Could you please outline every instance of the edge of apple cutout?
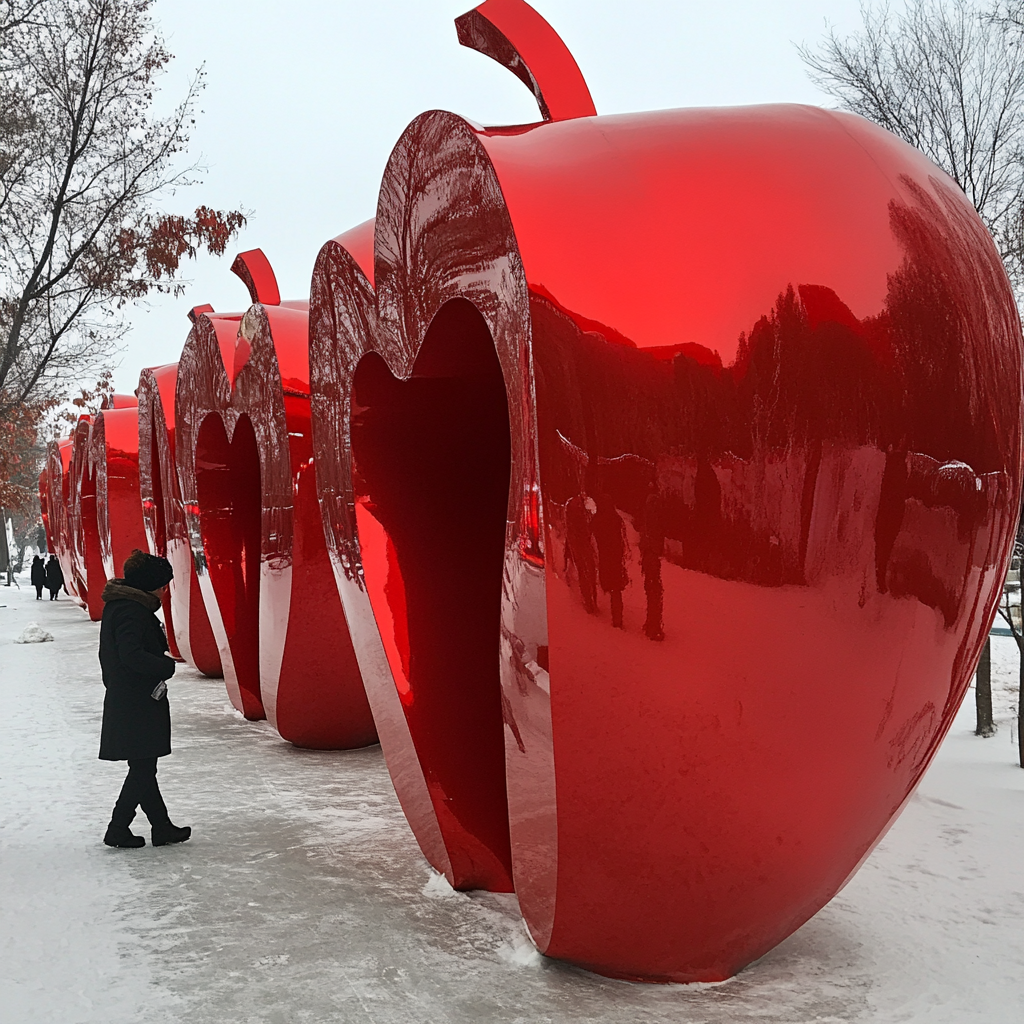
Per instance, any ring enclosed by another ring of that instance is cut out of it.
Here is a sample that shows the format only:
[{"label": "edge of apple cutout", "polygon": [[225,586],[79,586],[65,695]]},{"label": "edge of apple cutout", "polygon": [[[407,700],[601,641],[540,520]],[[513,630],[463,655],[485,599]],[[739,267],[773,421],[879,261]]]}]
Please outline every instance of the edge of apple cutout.
[{"label": "edge of apple cutout", "polygon": [[[541,951],[547,950],[554,926],[558,840],[551,729],[551,708],[540,651],[548,646],[544,558],[544,511],[538,488],[539,466],[529,290],[516,235],[494,165],[475,131],[460,115],[432,110],[416,117],[396,144],[384,174],[379,198],[376,273],[382,337],[388,337],[399,358],[389,362],[395,375],[409,375],[434,316],[453,298],[469,299],[487,324],[500,363],[508,403],[511,455],[499,641],[506,780],[518,775],[531,778],[529,805],[516,803],[522,790],[507,785],[514,885],[527,926]],[[427,207],[439,170],[445,178],[458,178],[461,186],[449,194],[444,218],[454,237],[467,237],[468,226],[486,224],[487,249],[441,253],[436,260],[413,266],[406,264],[404,254],[429,251],[419,247],[436,219]],[[525,694],[531,694],[530,727],[519,714]],[[443,153],[445,158],[416,159],[418,155]]]},{"label": "edge of apple cutout", "polygon": [[[201,530],[195,466],[198,435],[213,406],[224,408],[230,403],[230,382],[224,369],[224,357],[214,324],[207,314],[201,314],[196,319],[188,335],[179,360],[175,396],[175,459],[188,540],[201,595],[220,656],[225,688],[232,705],[248,719],[264,718],[262,703],[243,692],[240,686],[226,627],[212,582]],[[220,361],[222,373],[210,374],[203,369]]]},{"label": "edge of apple cutout", "polygon": [[[457,889],[500,885],[466,872],[469,853],[461,848],[458,836],[444,835],[426,785],[430,770],[415,747],[369,598],[356,522],[350,446],[351,386],[356,367],[363,356],[376,351],[396,378],[408,379],[432,318],[451,298],[469,299],[485,322],[498,355],[507,396],[512,450],[505,547],[504,590],[499,636],[503,663],[531,693],[538,685],[525,666],[536,663],[537,648],[547,645],[545,615],[535,615],[539,600],[543,605],[542,514],[536,488],[537,460],[531,363],[529,298],[514,233],[490,160],[469,125],[457,115],[433,110],[419,117],[406,129],[389,159],[379,198],[375,252],[376,294],[349,254],[337,243],[328,243],[318,256],[311,293],[310,347],[317,465],[333,468],[319,476],[321,505],[332,561],[388,767],[407,817],[426,857]],[[430,217],[417,218],[415,197],[427,197],[406,179],[414,154],[440,145],[450,158],[468,161],[451,172],[471,171],[472,186],[461,194],[462,208],[446,211],[448,223],[460,217],[489,220],[491,245],[486,253],[444,252],[424,268],[423,281],[411,281],[401,255],[410,241],[402,232]],[[519,836],[518,846],[529,862],[527,873],[540,884],[520,887],[519,868],[513,868],[521,904],[528,908],[531,931],[543,950],[551,933],[556,843],[553,788],[531,807],[529,834]],[[507,695],[501,696],[506,752],[513,746],[521,757],[546,759],[532,770],[551,780],[550,742],[524,749]],[[523,509],[532,510],[540,530],[529,543],[520,543],[531,517]],[[516,621],[524,604],[530,606],[529,622]],[[521,600],[526,589],[532,591],[529,603]]]},{"label": "edge of apple cutout", "polygon": [[[170,624],[169,639],[174,636],[179,652],[185,661],[210,678],[223,678],[219,652],[195,573],[191,548],[189,544],[174,453],[173,427],[174,399],[177,381],[177,363],[142,369],[137,392],[139,399],[139,481],[144,525],[150,552],[168,558],[175,570],[166,598],[166,621]],[[168,426],[168,409],[171,419]]]},{"label": "edge of apple cutout", "polygon": [[309,347],[314,455],[322,521],[330,560],[389,774],[409,825],[426,860],[454,886],[457,881],[432,804],[426,780],[396,688],[366,587],[355,530],[355,511],[350,459],[351,377],[377,330],[376,296],[369,279],[351,253],[336,239],[322,246],[314,266],[311,284]]}]

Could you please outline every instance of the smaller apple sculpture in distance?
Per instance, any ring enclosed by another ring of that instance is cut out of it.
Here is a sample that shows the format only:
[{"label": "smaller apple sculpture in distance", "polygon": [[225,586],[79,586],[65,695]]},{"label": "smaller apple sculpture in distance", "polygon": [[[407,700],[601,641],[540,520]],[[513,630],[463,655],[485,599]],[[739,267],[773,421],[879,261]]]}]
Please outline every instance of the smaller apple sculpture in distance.
[{"label": "smaller apple sculpture in distance", "polygon": [[254,305],[243,314],[218,315],[210,311],[198,315],[179,362],[175,400],[176,456],[186,521],[200,585],[219,646],[227,689],[235,706],[250,719],[266,716],[284,738],[299,746],[322,749],[353,748],[376,742],[376,733],[340,602],[330,583],[330,570],[317,500],[311,442],[308,353],[308,301],[281,302],[273,270],[260,250],[242,254],[232,268],[247,283]]},{"label": "smaller apple sculpture in distance", "polygon": [[97,413],[91,425],[89,459],[95,481],[97,530],[104,573],[110,579],[120,576],[124,562],[134,549],[146,549],[146,538],[142,518],[139,488],[138,410],[133,397],[132,404],[111,405]]},{"label": "smaller apple sculpture in distance", "polygon": [[139,477],[143,519],[149,552],[169,559],[175,574],[164,597],[164,613],[172,652],[207,676],[220,678],[223,674],[219,652],[200,589],[189,542],[175,460],[174,410],[178,363],[142,370],[138,388],[139,412]]},{"label": "smaller apple sculpture in distance", "polygon": [[104,569],[97,516],[96,467],[91,457],[92,416],[83,415],[79,419],[73,435],[69,491],[69,524],[72,577],[76,591],[91,619],[97,621],[101,620],[103,607],[102,593],[108,578]]},{"label": "smaller apple sculpture in distance", "polygon": [[43,527],[47,552],[53,552],[55,549],[50,529],[49,514],[49,506],[50,502],[48,465],[44,464],[43,468],[40,472],[37,483],[37,491],[40,508],[40,517]]},{"label": "smaller apple sculpture in distance", "polygon": [[549,118],[536,124],[486,129],[442,110],[416,117],[393,150],[380,185],[372,281],[339,246],[322,249],[314,272],[310,325],[317,437],[323,507],[341,593],[394,784],[425,855],[459,887],[514,888],[539,950],[613,976],[660,981],[714,981],[731,975],[797,929],[844,885],[908,800],[955,716],[995,612],[1021,497],[1021,332],[1012,294],[991,239],[956,184],[917,151],[859,117],[786,104],[596,116],[575,62],[540,16],[520,0],[490,0],[457,21],[461,39],[510,67],[531,87]]},{"label": "smaller apple sculpture in distance", "polygon": [[85,605],[77,591],[74,579],[70,525],[71,475],[71,458],[73,451],[73,436],[48,443],[46,465],[44,471],[46,478],[48,522],[48,550],[56,555],[62,570],[67,591],[77,603]]}]

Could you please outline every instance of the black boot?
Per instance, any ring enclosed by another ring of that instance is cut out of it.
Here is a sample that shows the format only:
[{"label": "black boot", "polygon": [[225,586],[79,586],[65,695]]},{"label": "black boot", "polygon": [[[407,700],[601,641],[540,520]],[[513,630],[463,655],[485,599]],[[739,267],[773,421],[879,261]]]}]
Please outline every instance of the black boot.
[{"label": "black boot", "polygon": [[116,848],[139,848],[145,846],[145,841],[144,837],[133,834],[128,827],[111,823],[108,827],[103,839],[105,845]]},{"label": "black boot", "polygon": [[154,847],[187,841],[191,835],[191,827],[178,827],[169,822],[152,826],[152,843]]}]

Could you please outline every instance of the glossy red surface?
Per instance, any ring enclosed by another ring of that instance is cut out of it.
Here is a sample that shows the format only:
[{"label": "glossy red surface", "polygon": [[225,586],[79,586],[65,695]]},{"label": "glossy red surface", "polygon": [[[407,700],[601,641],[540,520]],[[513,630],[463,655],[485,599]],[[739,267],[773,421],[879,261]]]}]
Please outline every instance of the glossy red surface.
[{"label": "glossy red surface", "polygon": [[73,436],[47,444],[47,459],[45,471],[47,483],[48,535],[49,550],[57,556],[63,572],[68,593],[79,605],[84,603],[77,592],[72,570],[70,518],[71,476],[71,458],[73,451]]},{"label": "glossy red surface", "polygon": [[218,643],[231,701],[250,719],[266,715],[284,738],[307,748],[349,748],[376,742],[375,730],[341,606],[333,587],[317,499],[310,424],[308,315],[303,302],[279,306],[254,305],[244,316],[207,314],[197,319],[179,363],[176,400],[177,462],[194,559]]},{"label": "glossy red surface", "polygon": [[827,902],[858,867],[908,799],[954,717],[994,614],[1014,532],[1021,487],[1021,334],[1012,294],[987,231],[954,183],[916,151],[858,117],[782,105],[590,117],[489,131],[437,110],[417,117],[396,146],[384,174],[376,221],[374,285],[340,244],[325,245],[314,269],[310,334],[320,501],[357,653],[395,786],[425,855],[458,887],[508,888],[509,869],[531,934],[542,951],[615,976],[702,982],[727,977],[778,943]]},{"label": "glossy red surface", "polygon": [[92,446],[92,417],[81,416],[73,436],[69,510],[72,574],[76,591],[93,621],[99,621],[103,609],[102,592],[108,578],[104,569],[97,504],[97,468],[91,456]]},{"label": "glossy red surface", "polygon": [[95,416],[90,433],[90,463],[95,482],[97,532],[104,573],[107,578],[121,577],[124,562],[134,549],[146,550],[147,544],[143,523],[139,488],[138,407],[126,404],[120,405],[112,404]]},{"label": "glossy red surface", "polygon": [[221,677],[223,673],[219,653],[200,590],[192,559],[174,456],[175,448],[174,411],[177,370],[177,363],[142,370],[138,386],[139,414],[139,480],[143,519],[149,552],[168,558],[176,574],[164,596],[164,612],[172,652],[208,676]]}]

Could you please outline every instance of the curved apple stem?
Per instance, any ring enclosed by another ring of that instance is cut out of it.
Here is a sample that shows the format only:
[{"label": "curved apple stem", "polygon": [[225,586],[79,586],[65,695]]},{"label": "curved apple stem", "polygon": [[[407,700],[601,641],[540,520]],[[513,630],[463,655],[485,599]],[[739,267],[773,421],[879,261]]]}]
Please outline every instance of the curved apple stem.
[{"label": "curved apple stem", "polygon": [[460,43],[492,58],[515,74],[533,93],[544,119],[555,121],[595,115],[596,109],[582,73],[568,48],[547,21],[524,0],[485,0],[485,2],[455,20]]},{"label": "curved apple stem", "polygon": [[230,270],[243,281],[247,288],[252,302],[273,306],[280,305],[281,300],[275,274],[269,261],[261,249],[258,248],[237,254]]}]

